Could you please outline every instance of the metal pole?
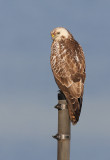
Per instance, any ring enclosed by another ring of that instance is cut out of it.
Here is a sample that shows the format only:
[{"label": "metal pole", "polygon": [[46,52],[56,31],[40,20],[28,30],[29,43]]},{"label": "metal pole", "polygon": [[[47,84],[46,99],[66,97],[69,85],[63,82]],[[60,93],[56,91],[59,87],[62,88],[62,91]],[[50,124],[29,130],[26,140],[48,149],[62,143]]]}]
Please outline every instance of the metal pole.
[{"label": "metal pole", "polygon": [[53,137],[57,139],[57,160],[70,160],[70,121],[68,112],[67,103],[65,98],[63,94],[61,93],[59,93],[58,96],[58,104],[54,107],[58,109],[58,133],[54,136]]}]

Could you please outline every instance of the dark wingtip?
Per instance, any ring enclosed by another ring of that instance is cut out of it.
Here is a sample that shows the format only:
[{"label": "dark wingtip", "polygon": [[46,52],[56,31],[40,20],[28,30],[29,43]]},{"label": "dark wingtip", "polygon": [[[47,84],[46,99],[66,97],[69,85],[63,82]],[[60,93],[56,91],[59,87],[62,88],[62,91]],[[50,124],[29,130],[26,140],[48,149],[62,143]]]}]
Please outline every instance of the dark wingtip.
[{"label": "dark wingtip", "polygon": [[76,125],[79,120],[79,116],[77,119],[74,115],[74,118],[72,117],[71,121],[73,125]]},{"label": "dark wingtip", "polygon": [[79,102],[77,101],[76,100],[74,104],[70,104],[68,105],[69,109],[69,113],[70,119],[73,125],[76,125],[79,120],[80,114],[81,111],[79,106],[80,106]]}]

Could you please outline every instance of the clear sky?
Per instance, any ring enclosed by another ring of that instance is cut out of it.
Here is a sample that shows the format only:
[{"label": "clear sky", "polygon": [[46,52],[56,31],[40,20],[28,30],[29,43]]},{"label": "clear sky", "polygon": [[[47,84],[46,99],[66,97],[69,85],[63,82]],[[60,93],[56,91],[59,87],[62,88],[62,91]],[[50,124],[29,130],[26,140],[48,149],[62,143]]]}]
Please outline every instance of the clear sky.
[{"label": "clear sky", "polygon": [[12,0],[1,0],[0,3],[0,160],[57,160],[57,141],[52,138],[52,135],[57,134],[57,111],[53,108],[57,103],[57,93],[58,89],[53,77],[50,66],[50,50],[52,41],[50,35],[50,31],[57,27],[62,26],[68,29],[83,48],[86,60],[86,68],[87,76],[85,84],[84,100],[79,123],[75,126],[71,128],[71,159],[84,160],[110,160],[110,105],[109,101],[110,97],[110,36],[110,0],[90,0],[92,1],[84,0],[54,0],[56,1],[48,0],[18,0],[20,1]]}]

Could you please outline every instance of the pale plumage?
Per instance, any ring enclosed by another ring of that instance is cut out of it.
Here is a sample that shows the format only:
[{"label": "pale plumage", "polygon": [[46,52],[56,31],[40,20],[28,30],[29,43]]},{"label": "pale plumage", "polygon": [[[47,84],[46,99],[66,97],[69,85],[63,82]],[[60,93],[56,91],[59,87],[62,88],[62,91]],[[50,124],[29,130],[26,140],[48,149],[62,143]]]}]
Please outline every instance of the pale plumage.
[{"label": "pale plumage", "polygon": [[65,96],[68,104],[69,115],[71,120],[73,124],[76,124],[79,119],[80,114],[82,105],[83,94],[85,77],[86,77],[85,70],[85,60],[82,48],[81,47],[78,43],[73,37],[70,33],[69,31],[64,28],[60,27],[56,28],[51,32],[51,34],[53,41],[51,48],[51,59],[50,57],[51,66],[55,79],[56,82],[58,86]]}]

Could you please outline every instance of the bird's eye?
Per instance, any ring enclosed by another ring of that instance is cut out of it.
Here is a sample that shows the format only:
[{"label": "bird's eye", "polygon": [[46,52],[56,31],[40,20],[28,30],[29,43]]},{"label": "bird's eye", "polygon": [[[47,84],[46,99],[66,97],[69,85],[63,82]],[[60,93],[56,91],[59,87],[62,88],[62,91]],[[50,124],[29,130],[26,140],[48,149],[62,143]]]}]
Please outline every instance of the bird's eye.
[{"label": "bird's eye", "polygon": [[57,34],[60,34],[60,32],[57,32]]}]

